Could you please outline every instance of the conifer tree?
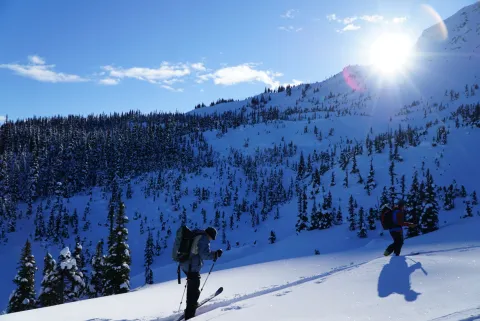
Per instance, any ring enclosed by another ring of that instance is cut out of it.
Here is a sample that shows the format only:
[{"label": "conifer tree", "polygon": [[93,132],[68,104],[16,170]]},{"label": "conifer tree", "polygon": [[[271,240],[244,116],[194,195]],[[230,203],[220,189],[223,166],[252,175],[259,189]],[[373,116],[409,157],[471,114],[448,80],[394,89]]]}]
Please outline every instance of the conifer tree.
[{"label": "conifer tree", "polygon": [[326,211],[325,213],[321,213],[320,222],[321,220],[320,229],[327,229],[331,227],[333,223],[333,216],[330,211]]},{"label": "conifer tree", "polygon": [[347,220],[349,223],[349,230],[352,231],[356,230],[356,216],[355,209],[354,200],[352,195],[350,195],[349,202],[349,210],[348,208],[349,215],[347,219]]},{"label": "conifer tree", "polygon": [[467,197],[467,192],[464,185],[462,185],[460,191],[460,197],[464,198]]},{"label": "conifer tree", "polygon": [[103,239],[97,243],[95,255],[92,257],[91,264],[92,268],[91,275],[91,280],[89,284],[89,289],[88,293],[90,298],[102,297],[104,290],[106,261],[105,263],[105,256],[103,253],[103,249],[104,243]]},{"label": "conifer tree", "polygon": [[269,240],[270,244],[274,244],[276,240],[276,235],[274,231],[272,230],[270,233],[270,235]]},{"label": "conifer tree", "polygon": [[125,213],[125,206],[123,202],[121,202],[116,217],[116,225],[113,231],[112,244],[109,248],[106,260],[105,285],[105,294],[108,295],[124,293],[128,292],[130,289],[130,268],[131,260],[129,247],[127,243],[128,237],[128,231],[125,225],[128,223],[128,219]]},{"label": "conifer tree", "polygon": [[306,171],[305,162],[304,158],[303,151],[301,151],[300,156],[300,158],[297,170],[297,180],[300,180],[304,178],[305,172]]},{"label": "conifer tree", "polygon": [[33,309],[36,305],[35,282],[35,273],[37,269],[35,259],[32,253],[31,245],[27,238],[27,240],[21,252],[21,256],[19,261],[17,274],[13,281],[16,285],[16,288],[10,297],[7,309],[7,313],[18,312]]},{"label": "conifer tree", "polygon": [[53,274],[58,278],[59,282],[59,286],[61,303],[72,302],[76,301],[81,298],[85,289],[85,284],[83,274],[78,268],[76,260],[72,255],[68,247],[65,247],[60,253],[58,260],[58,264],[56,265],[56,269]]},{"label": "conifer tree", "polygon": [[145,284],[153,284],[153,272],[151,268],[151,266],[153,263],[154,252],[154,248],[153,237],[151,231],[149,231],[146,243],[144,254],[145,279]]},{"label": "conifer tree", "polygon": [[335,180],[335,173],[332,169],[331,180],[330,186],[334,186],[336,185]]},{"label": "conifer tree", "polygon": [[472,201],[472,205],[474,206],[478,205],[478,200],[477,196],[476,191],[473,191],[472,196],[471,194]]},{"label": "conifer tree", "polygon": [[454,208],[455,207],[454,202],[455,198],[455,194],[453,189],[453,185],[450,185],[446,190],[445,188],[444,199],[444,209],[446,210],[450,210]]},{"label": "conifer tree", "polygon": [[368,195],[370,196],[371,195],[371,191],[376,187],[376,183],[374,178],[375,174],[375,172],[373,166],[373,158],[371,158],[370,163],[370,169],[369,174],[367,178],[367,181],[365,185],[365,190],[366,190]]},{"label": "conifer tree", "polygon": [[438,229],[438,204],[437,204],[435,187],[433,179],[429,169],[427,169],[426,177],[425,192],[425,196],[423,204],[424,212],[421,218],[421,228],[423,234],[428,233],[434,231]]},{"label": "conifer tree", "polygon": [[348,173],[347,169],[346,171],[345,169],[345,177],[343,182],[343,186],[346,188],[350,187],[349,186]]},{"label": "conifer tree", "polygon": [[358,228],[359,226],[358,236],[361,238],[366,238],[367,236],[367,228],[365,222],[365,216],[363,207],[360,207],[358,215],[359,217]]},{"label": "conifer tree", "polygon": [[464,214],[463,218],[473,217],[473,211],[471,206],[470,205],[470,201],[466,201],[465,204],[466,204],[465,215]]},{"label": "conifer tree", "polygon": [[48,252],[44,258],[44,262],[43,277],[41,284],[41,291],[39,297],[39,305],[42,307],[46,307],[56,305],[62,303],[60,292],[60,283],[58,275],[55,273],[56,267],[56,262],[53,258]]},{"label": "conifer tree", "polygon": [[298,212],[296,226],[296,232],[298,233],[306,229],[308,229],[308,217],[306,213],[306,203],[307,205],[306,193],[304,189],[304,193],[300,192],[298,194]]},{"label": "conifer tree", "polygon": [[340,225],[343,224],[343,215],[341,209],[341,207],[339,206],[336,213],[336,224]]},{"label": "conifer tree", "polygon": [[312,230],[319,229],[320,227],[320,218],[317,208],[316,204],[316,200],[314,197],[314,200],[310,217],[310,228],[308,229]]},{"label": "conifer tree", "polygon": [[[73,258],[75,259],[78,271],[81,272],[85,285],[85,287],[88,283],[88,277],[85,257],[83,253],[83,248],[79,241],[78,243],[77,241],[76,246],[73,254]],[[83,293],[79,294],[82,295]]]},{"label": "conifer tree", "polygon": [[369,211],[368,218],[367,216],[368,225],[368,229],[371,230],[375,230],[376,228],[376,224],[375,219],[377,215],[375,212],[376,211],[372,208],[370,208]]},{"label": "conifer tree", "polygon": [[407,196],[406,207],[406,213],[405,220],[412,223],[416,224],[416,226],[409,226],[407,230],[407,237],[414,237],[420,235],[420,228],[419,224],[423,206],[421,201],[420,188],[418,184],[418,174],[416,170],[412,180],[412,184],[409,192]]}]

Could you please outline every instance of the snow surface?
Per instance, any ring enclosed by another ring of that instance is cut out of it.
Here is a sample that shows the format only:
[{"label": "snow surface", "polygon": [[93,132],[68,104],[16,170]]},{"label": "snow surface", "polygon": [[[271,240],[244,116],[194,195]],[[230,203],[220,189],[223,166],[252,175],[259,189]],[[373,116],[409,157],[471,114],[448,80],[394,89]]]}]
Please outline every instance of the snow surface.
[{"label": "snow surface", "polygon": [[[214,292],[220,286],[224,287],[223,293],[207,305],[199,309],[196,320],[224,320],[228,321],[261,320],[474,320],[480,320],[480,286],[473,286],[480,283],[480,237],[478,230],[480,218],[473,218],[423,236],[406,240],[403,253],[421,252],[415,256],[383,257],[381,253],[390,240],[386,237],[379,238],[356,250],[249,265],[212,273],[201,297]],[[1,321],[47,321],[128,320],[174,321],[185,282],[183,278],[181,286],[174,281],[144,287],[126,294],[76,302],[57,306],[1,316]]]}]

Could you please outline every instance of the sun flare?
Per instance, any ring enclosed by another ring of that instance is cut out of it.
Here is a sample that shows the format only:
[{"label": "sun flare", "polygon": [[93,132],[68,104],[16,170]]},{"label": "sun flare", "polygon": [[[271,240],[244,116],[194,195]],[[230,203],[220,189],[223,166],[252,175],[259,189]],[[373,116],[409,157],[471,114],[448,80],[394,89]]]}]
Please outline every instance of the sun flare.
[{"label": "sun flare", "polygon": [[370,56],[371,58],[371,62],[376,68],[378,70],[383,73],[396,73],[405,69],[410,60],[411,56],[412,41],[407,35],[403,34],[386,33],[382,35],[372,44]]}]

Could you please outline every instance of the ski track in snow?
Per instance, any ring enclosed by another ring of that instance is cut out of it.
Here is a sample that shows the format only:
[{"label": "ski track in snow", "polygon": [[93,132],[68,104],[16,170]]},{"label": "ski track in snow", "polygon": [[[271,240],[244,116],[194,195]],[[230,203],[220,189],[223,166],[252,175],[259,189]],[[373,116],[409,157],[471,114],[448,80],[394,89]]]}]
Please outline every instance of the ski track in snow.
[{"label": "ski track in snow", "polygon": [[464,310],[453,313],[437,318],[430,320],[433,321],[455,321],[453,320],[460,321],[476,321],[480,320],[480,307],[477,308]]}]

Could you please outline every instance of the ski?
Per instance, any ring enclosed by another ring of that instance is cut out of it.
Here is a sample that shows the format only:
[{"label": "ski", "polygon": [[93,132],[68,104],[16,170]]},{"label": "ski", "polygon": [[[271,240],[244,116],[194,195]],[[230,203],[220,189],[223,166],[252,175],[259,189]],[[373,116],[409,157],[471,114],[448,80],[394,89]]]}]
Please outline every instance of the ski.
[{"label": "ski", "polygon": [[[210,301],[211,300],[222,293],[223,291],[223,287],[220,287],[215,293],[206,298],[200,302],[199,301],[197,309],[199,308]],[[176,321],[180,321],[184,320],[185,316],[184,312]]]}]

